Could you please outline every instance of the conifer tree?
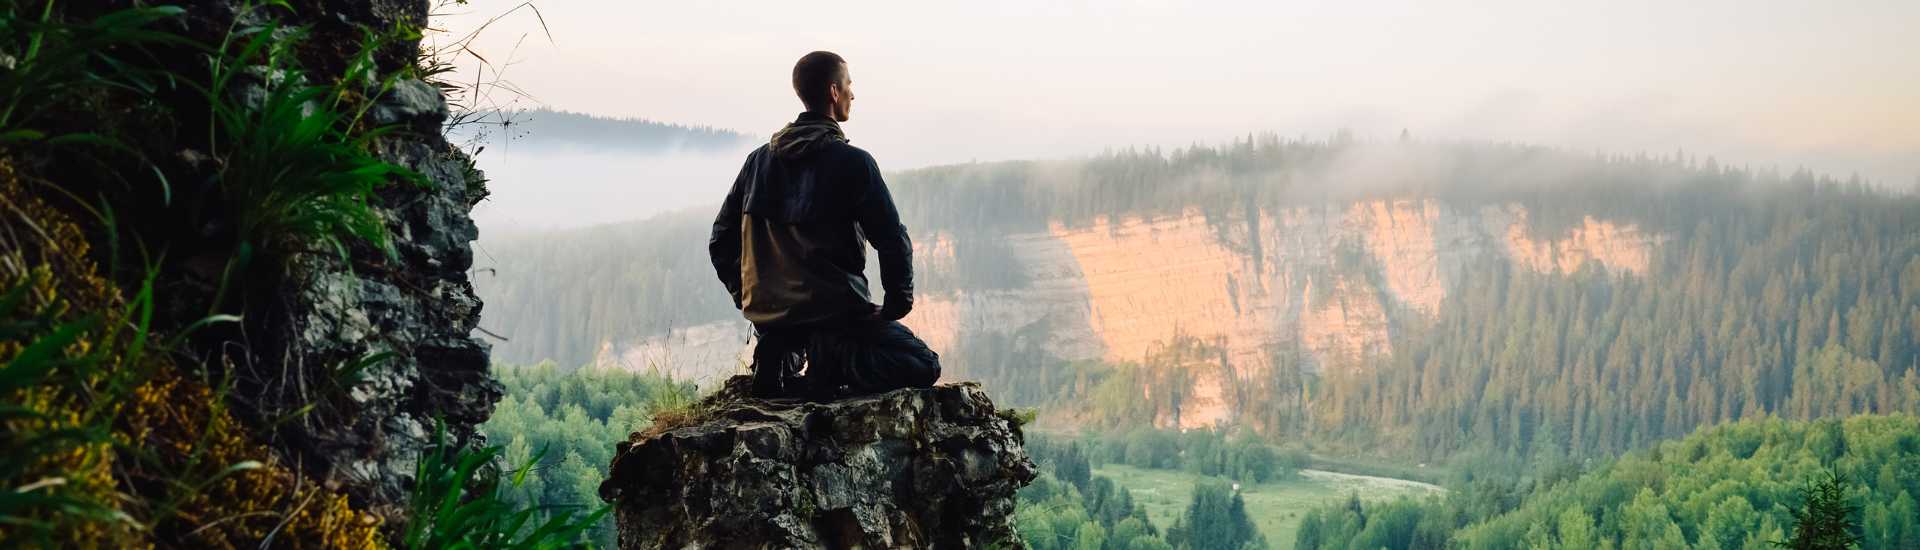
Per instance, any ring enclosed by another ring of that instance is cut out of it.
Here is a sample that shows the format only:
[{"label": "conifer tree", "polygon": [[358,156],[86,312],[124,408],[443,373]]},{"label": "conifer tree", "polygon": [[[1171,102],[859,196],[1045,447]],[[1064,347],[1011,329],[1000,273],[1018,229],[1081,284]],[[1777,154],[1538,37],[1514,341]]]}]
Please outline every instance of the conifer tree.
[{"label": "conifer tree", "polygon": [[1778,546],[1798,550],[1850,550],[1857,547],[1860,541],[1859,528],[1854,519],[1858,507],[1850,503],[1846,495],[1846,483],[1837,472],[1830,470],[1823,476],[1810,481],[1800,492],[1804,503],[1803,508],[1792,511],[1795,522],[1791,537],[1785,541],[1775,542]]}]

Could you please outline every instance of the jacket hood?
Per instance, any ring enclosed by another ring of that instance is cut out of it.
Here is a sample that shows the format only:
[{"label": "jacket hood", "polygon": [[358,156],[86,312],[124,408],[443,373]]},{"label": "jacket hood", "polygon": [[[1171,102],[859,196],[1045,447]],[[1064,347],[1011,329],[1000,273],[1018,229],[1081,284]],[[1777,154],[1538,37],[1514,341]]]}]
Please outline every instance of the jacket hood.
[{"label": "jacket hood", "polygon": [[837,122],[825,116],[809,112],[802,114],[794,121],[772,135],[769,144],[770,151],[778,158],[790,160],[803,158],[833,143],[844,143],[849,141]]}]

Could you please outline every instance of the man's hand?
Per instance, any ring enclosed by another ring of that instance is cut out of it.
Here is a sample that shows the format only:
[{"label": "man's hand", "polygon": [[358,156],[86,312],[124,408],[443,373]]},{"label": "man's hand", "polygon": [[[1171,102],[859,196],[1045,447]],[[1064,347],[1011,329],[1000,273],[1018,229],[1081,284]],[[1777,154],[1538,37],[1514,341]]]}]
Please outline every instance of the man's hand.
[{"label": "man's hand", "polygon": [[913,304],[913,298],[911,294],[901,293],[888,293],[885,297],[883,305],[876,310],[875,317],[880,320],[893,321],[901,319],[911,312]]}]

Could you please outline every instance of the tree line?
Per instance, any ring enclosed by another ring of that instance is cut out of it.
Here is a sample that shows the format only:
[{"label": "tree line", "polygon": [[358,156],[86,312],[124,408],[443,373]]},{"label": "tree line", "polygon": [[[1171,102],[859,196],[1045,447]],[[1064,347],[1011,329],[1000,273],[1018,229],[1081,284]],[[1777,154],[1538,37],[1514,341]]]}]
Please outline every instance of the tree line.
[{"label": "tree line", "polygon": [[[1027,449],[1041,467],[1042,475],[1020,492],[1015,524],[1026,544],[1037,550],[1066,549],[1102,550],[1213,549],[1252,550],[1268,548],[1265,538],[1256,531],[1239,491],[1216,477],[1200,477],[1183,515],[1162,532],[1135,501],[1130,491],[1106,477],[1091,473],[1090,453],[1076,439],[1063,443],[1039,434],[1029,434]],[[1193,440],[1206,446],[1216,442],[1203,435]]]},{"label": "tree line", "polygon": [[1356,499],[1310,512],[1297,533],[1297,549],[1345,549],[1535,548],[1540,549],[1642,548],[1760,550],[1788,543],[1795,548],[1836,548],[1802,543],[1855,539],[1862,550],[1920,548],[1920,445],[1920,416],[1894,414],[1798,421],[1770,418],[1744,420],[1705,429],[1683,439],[1664,442],[1601,464],[1582,475],[1530,478],[1491,475],[1458,485],[1444,497],[1364,504]]},{"label": "tree line", "polygon": [[[540,458],[519,487],[507,493],[507,500],[518,507],[541,507],[543,516],[559,510],[596,509],[603,504],[597,492],[611,462],[614,445],[651,423],[653,411],[692,401],[696,387],[659,375],[608,369],[563,369],[550,361],[528,366],[496,364],[492,371],[505,390],[491,418],[480,427],[494,445],[504,445],[503,464],[518,466]],[[610,548],[616,546],[613,519],[609,514],[588,533],[595,546]]]},{"label": "tree line", "polygon": [[1138,425],[1135,429],[1083,434],[1063,443],[1050,436],[1037,433],[1028,435],[1029,452],[1067,469],[1060,477],[1070,480],[1084,480],[1093,468],[1108,464],[1121,464],[1139,468],[1177,470],[1203,476],[1227,479],[1247,484],[1293,479],[1308,462],[1308,454],[1297,448],[1277,450],[1255,434],[1247,430],[1213,429],[1170,430]]},{"label": "tree line", "polygon": [[[1393,353],[1350,369],[1322,369],[1303,350],[1282,344],[1232,395],[1239,422],[1274,440],[1303,441],[1339,453],[1384,451],[1413,463],[1490,454],[1522,460],[1542,452],[1597,459],[1687,434],[1699,426],[1772,414],[1795,419],[1920,410],[1920,198],[1797,172],[1787,176],[1677,159],[1607,158],[1563,177],[1578,184],[1443,191],[1440,201],[1501,200],[1527,205],[1536,231],[1551,232],[1589,216],[1634,223],[1659,239],[1645,273],[1628,273],[1592,262],[1570,273],[1538,273],[1495,256],[1472,259],[1433,319],[1394,309],[1388,332]],[[1046,325],[1008,334],[962,335],[952,355],[966,373],[1021,404],[1061,405],[1100,428],[1170,420],[1198,368],[1226,368],[1211,343],[1175,338],[1141,360],[1124,364],[1063,361],[1044,349]],[[1343,267],[1343,278],[1379,288],[1378,267],[1359,260]],[[1248,223],[1229,214],[1222,223]]]},{"label": "tree line", "polygon": [[[1117,151],[1084,159],[954,165],[889,175],[911,230],[952,232],[960,243],[1058,224],[1084,224],[1101,215],[1157,216],[1197,209],[1222,228],[1257,223],[1260,208],[1374,197],[1423,197],[1472,212],[1485,205],[1521,204],[1536,239],[1552,240],[1588,217],[1635,225],[1660,239],[1646,272],[1633,275],[1592,263],[1571,273],[1535,273],[1494,256],[1472,260],[1432,320],[1395,309],[1388,325],[1393,354],[1356,368],[1322,372],[1309,354],[1283,345],[1259,368],[1232,393],[1238,422],[1272,441],[1292,441],[1343,454],[1378,451],[1413,463],[1496,455],[1520,461],[1543,452],[1575,459],[1604,458],[1717,423],[1772,414],[1799,420],[1861,412],[1920,411],[1920,197],[1811,174],[1729,166],[1684,155],[1584,155],[1533,147],[1471,143],[1361,143],[1252,136],[1223,146]],[[700,252],[710,214],[692,211],[633,224],[483,244],[496,266],[473,277],[489,308],[484,327],[511,338],[495,349],[507,360],[561,359],[562,364],[587,364],[600,352],[697,324],[737,319]],[[979,380],[1010,405],[1065,406],[1097,428],[1169,421],[1179,409],[1196,368],[1227,368],[1207,342],[1175,340],[1143,360],[1125,364],[1063,361],[1044,347],[1050,327],[1044,321],[1010,332],[963,333],[946,355],[953,376]],[[1018,271],[1005,249],[955,246],[959,266],[924,293],[1028,284],[985,274]],[[1336,266],[1345,278],[1377,287],[1376,266],[1361,257]],[[1230,244],[1252,255],[1265,245],[1241,241]],[[1381,165],[1399,168],[1386,173],[1356,168]]]},{"label": "tree line", "polygon": [[754,137],[736,131],[706,126],[682,125],[639,118],[604,116],[539,107],[532,109],[491,112],[464,119],[450,129],[449,140],[466,145],[471,150],[482,147],[505,148],[522,147],[598,149],[643,154],[660,154],[745,151]]},{"label": "tree line", "polygon": [[1350,376],[1324,375],[1312,392],[1311,421],[1273,411],[1261,427],[1280,433],[1304,432],[1325,441],[1385,447],[1419,460],[1439,460],[1462,452],[1491,451],[1521,458],[1551,452],[1578,457],[1604,457],[1689,433],[1699,426],[1773,415],[1797,420],[1920,409],[1920,207],[1920,200],[1831,183],[1714,193],[1717,201],[1694,200],[1705,191],[1683,186],[1629,201],[1699,203],[1686,222],[1652,227],[1669,239],[1660,246],[1645,277],[1608,271],[1593,262],[1572,274],[1539,274],[1496,260],[1470,267],[1473,280],[1450,295],[1433,322],[1408,321],[1393,335],[1394,354]]}]

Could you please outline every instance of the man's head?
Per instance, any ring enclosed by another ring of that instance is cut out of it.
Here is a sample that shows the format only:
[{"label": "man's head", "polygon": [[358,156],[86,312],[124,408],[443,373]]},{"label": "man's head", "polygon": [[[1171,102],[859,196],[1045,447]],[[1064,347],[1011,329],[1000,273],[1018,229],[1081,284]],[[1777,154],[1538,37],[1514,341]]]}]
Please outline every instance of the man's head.
[{"label": "man's head", "polygon": [[816,51],[803,56],[794,66],[792,80],[794,89],[808,111],[824,115],[842,123],[848,120],[854,95],[851,88],[852,81],[845,62],[839,55],[825,51]]}]

